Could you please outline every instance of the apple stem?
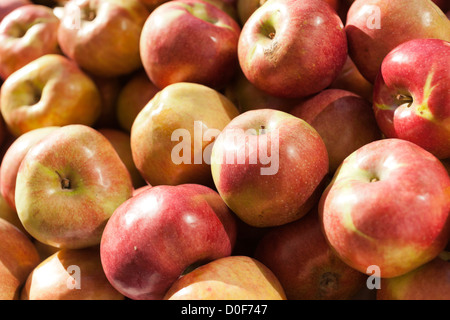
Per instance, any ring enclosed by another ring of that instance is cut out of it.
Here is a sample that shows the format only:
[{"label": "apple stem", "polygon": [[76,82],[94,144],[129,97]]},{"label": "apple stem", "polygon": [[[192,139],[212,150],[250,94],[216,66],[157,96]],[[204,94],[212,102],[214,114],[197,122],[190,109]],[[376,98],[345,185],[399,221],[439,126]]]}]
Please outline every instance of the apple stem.
[{"label": "apple stem", "polygon": [[265,131],[266,129],[264,125],[261,125],[260,128],[260,132],[261,134],[265,134],[266,132]]},{"label": "apple stem", "polygon": [[71,187],[70,180],[66,178],[63,178],[60,173],[56,171],[56,172],[58,175],[60,179],[61,183],[62,190],[63,189],[71,189]]},{"label": "apple stem", "polygon": [[268,33],[270,34],[268,35],[270,39],[273,39],[275,37],[275,33],[274,32],[270,32],[272,33]]},{"label": "apple stem", "polygon": [[410,96],[402,94],[398,94],[396,98],[398,100],[401,102],[407,103],[411,103],[413,102],[413,98]]}]

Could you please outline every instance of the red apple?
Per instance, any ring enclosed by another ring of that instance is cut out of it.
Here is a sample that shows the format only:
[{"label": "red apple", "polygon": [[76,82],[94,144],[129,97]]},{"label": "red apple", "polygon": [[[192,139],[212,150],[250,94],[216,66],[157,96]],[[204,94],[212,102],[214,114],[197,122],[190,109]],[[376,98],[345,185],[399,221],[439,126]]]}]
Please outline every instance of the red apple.
[{"label": "red apple", "polygon": [[261,239],[256,249],[254,257],[265,265],[273,272],[280,282],[289,300],[347,300],[351,298],[364,286],[367,276],[344,263],[332,250],[324,237],[316,210],[313,210],[304,217],[294,222],[273,228]]},{"label": "red apple", "polygon": [[123,300],[125,297],[112,287],[105,275],[101,264],[99,248],[97,246],[83,249],[67,249],[59,250],[47,258],[34,268],[28,277],[21,292],[20,300]]},{"label": "red apple", "polygon": [[258,88],[274,96],[293,98],[301,98],[318,92],[329,86],[337,77],[345,63],[347,56],[347,43],[343,24],[334,9],[322,0],[277,0],[266,3],[255,11],[247,21],[242,29],[238,47],[238,55],[241,68],[248,80]]},{"label": "red apple", "polygon": [[69,125],[57,129],[32,147],[25,156],[20,166],[17,176],[15,200],[18,215],[26,230],[37,240],[55,247],[73,249],[82,248],[99,244],[104,227],[107,221],[117,207],[132,196],[133,188],[131,179],[127,169],[111,144],[101,133],[85,125]]},{"label": "red apple", "polygon": [[286,296],[283,288],[273,272],[263,264],[254,258],[246,256],[230,256],[218,259],[203,265],[181,277],[173,284],[165,296],[164,300],[286,300]]},{"label": "red apple", "polygon": [[0,3],[0,21],[8,14],[15,9],[21,6],[32,4],[33,3],[29,0],[2,0]]},{"label": "red apple", "polygon": [[45,6],[32,4],[19,7],[7,15],[0,23],[0,78],[5,79],[13,73],[26,65],[36,59],[47,54],[55,54],[60,53],[57,37],[57,32],[59,25],[59,20],[54,14],[52,9]]},{"label": "red apple", "polygon": [[236,234],[235,217],[215,191],[202,185],[187,184],[175,186],[154,186],[129,199],[116,210],[106,225],[101,242],[101,258],[105,273],[111,284],[119,291],[129,298],[137,300],[149,300],[162,299],[169,288],[187,268],[194,264],[203,263],[230,255],[234,246]]},{"label": "red apple", "polygon": [[59,44],[64,54],[74,60],[83,69],[98,76],[107,77],[117,76],[130,73],[142,67],[139,50],[139,42],[142,28],[149,14],[147,8],[138,0],[77,0],[68,2],[65,6],[58,33]]},{"label": "red apple", "polygon": [[158,88],[162,89],[171,84],[178,82],[192,82],[206,85],[215,89],[220,89],[229,81],[237,69],[238,64],[237,55],[237,47],[240,31],[238,23],[226,13],[208,2],[193,0],[176,0],[164,3],[155,9],[150,15],[143,28],[140,47],[143,65],[150,79]]},{"label": "red apple", "polygon": [[320,196],[321,191],[321,184],[328,171],[329,163],[326,147],[322,139],[315,129],[302,119],[278,110],[268,109],[262,109],[244,112],[232,120],[221,132],[213,145],[211,157],[211,170],[215,185],[218,191],[231,210],[244,222],[254,227],[269,227],[288,223],[300,218],[310,210]]},{"label": "red apple", "polygon": [[383,139],[365,145],[346,158],[322,196],[320,203],[320,211],[324,233],[328,242],[343,261],[361,272],[372,274],[375,267],[379,278],[390,278],[403,275],[434,259],[446,247],[450,234],[450,199],[449,195],[450,185],[450,177],[441,162],[429,152],[409,141],[398,139]]},{"label": "red apple", "polygon": [[384,57],[392,50],[402,43],[413,39],[424,38],[435,38],[450,41],[450,22],[442,11],[430,0],[393,1],[389,0],[355,0],[349,9],[345,29],[347,34],[349,54],[358,69],[367,80],[374,83]]},{"label": "red apple", "polygon": [[382,138],[382,136],[373,113],[372,108],[370,103],[361,97],[349,91],[337,89],[326,89],[300,103],[291,110],[290,113],[304,120],[316,129],[326,145],[329,157],[329,173],[334,173],[345,158],[354,151],[366,144]]},{"label": "red apple", "polygon": [[383,61],[380,72],[374,85],[374,111],[379,127],[387,137],[404,139],[413,142],[442,159],[450,157],[450,42],[437,39],[416,39],[401,44],[388,54]]},{"label": "red apple", "polygon": [[31,62],[8,77],[2,85],[0,98],[1,112],[9,130],[17,137],[31,130],[48,126],[62,126],[72,124],[81,124],[89,126],[93,124],[99,116],[101,111],[101,100],[99,92],[92,79],[82,72],[74,62],[61,55],[51,54],[41,57]]}]

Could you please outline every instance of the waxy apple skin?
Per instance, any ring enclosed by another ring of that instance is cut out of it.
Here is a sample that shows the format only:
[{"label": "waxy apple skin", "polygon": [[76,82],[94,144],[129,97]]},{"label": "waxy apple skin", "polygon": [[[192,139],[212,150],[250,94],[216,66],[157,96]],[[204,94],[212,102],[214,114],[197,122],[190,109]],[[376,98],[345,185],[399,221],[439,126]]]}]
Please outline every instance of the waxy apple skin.
[{"label": "waxy apple skin", "polygon": [[21,6],[32,4],[33,3],[29,0],[2,0],[0,4],[0,21],[9,13],[15,9]]},{"label": "waxy apple skin", "polygon": [[[365,145],[346,158],[322,196],[319,205],[319,211],[325,236],[328,242],[342,260],[354,268],[364,273],[372,274],[368,267],[378,266],[381,278],[390,278],[402,275],[418,267],[435,258],[445,247],[448,242],[450,234],[449,212],[450,208],[450,177],[441,162],[435,156],[413,143],[399,139],[383,139]],[[427,170],[416,170],[423,167]]]},{"label": "waxy apple skin", "polygon": [[202,185],[186,184],[175,186],[155,186],[144,190],[127,201],[116,210],[106,226],[101,241],[101,257],[106,276],[114,287],[129,298],[137,300],[152,300],[161,299],[173,283],[191,264],[204,263],[230,255],[234,246],[236,237],[236,224],[235,217],[215,191]]},{"label": "waxy apple skin", "polygon": [[378,125],[385,135],[390,138],[399,138],[413,142],[442,159],[450,157],[450,42],[437,39],[416,39],[401,44],[388,54],[384,59],[374,87],[374,93],[373,106]]},{"label": "waxy apple skin", "polygon": [[242,30],[238,46],[238,57],[241,68],[248,80],[258,88],[275,96],[290,98],[301,98],[318,92],[326,88],[335,80],[345,63],[347,56],[347,42],[343,24],[336,12],[322,0],[308,0],[304,1],[290,0],[276,0],[267,2],[255,11],[245,24]]}]

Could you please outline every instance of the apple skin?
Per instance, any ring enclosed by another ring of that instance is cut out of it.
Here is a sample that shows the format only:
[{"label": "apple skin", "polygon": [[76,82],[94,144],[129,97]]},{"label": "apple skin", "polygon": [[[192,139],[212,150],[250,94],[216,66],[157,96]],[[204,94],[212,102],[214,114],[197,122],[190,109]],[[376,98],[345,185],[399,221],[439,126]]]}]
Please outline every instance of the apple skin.
[{"label": "apple skin", "polygon": [[108,279],[115,288],[129,298],[136,300],[161,300],[169,288],[188,267],[194,264],[207,262],[230,255],[234,247],[236,236],[236,224],[235,217],[215,191],[205,186],[193,184],[184,184],[175,186],[154,186],[145,190],[128,200],[117,209],[106,225],[102,238],[100,250],[103,268]]},{"label": "apple skin", "polygon": [[[197,136],[194,121],[201,121],[203,124],[202,128],[213,129],[221,131],[239,112],[232,102],[219,92],[209,87],[195,83],[174,83],[158,92],[140,112],[134,121],[131,132],[131,146],[134,163],[146,182],[154,186],[163,184],[172,185],[187,183],[197,183],[213,187],[213,184],[207,151],[211,149],[212,142]],[[173,140],[172,136],[175,131],[181,129],[187,130],[190,140],[187,145],[191,145],[191,158],[187,161],[177,164],[173,158],[173,151],[177,145],[185,142],[186,137],[182,137],[179,141]],[[196,158],[200,151],[202,158],[200,163],[196,163]]]},{"label": "apple skin", "polygon": [[5,79],[13,73],[26,65],[36,59],[47,54],[56,54],[60,53],[57,37],[57,32],[59,25],[59,20],[54,14],[51,8],[39,5],[32,4],[19,7],[6,16],[0,23],[0,41],[2,44],[0,47],[0,78]]},{"label": "apple skin", "polygon": [[[23,288],[21,291],[20,300],[124,300],[125,297],[112,287],[104,274],[101,262],[99,248],[96,246],[83,249],[65,249],[59,250],[47,258],[34,268],[27,278]],[[70,270],[71,265],[79,268],[78,270]],[[69,284],[80,287],[70,288]],[[79,279],[79,283],[75,282]]]},{"label": "apple skin", "polygon": [[287,98],[302,98],[320,91],[329,86],[339,74],[345,63],[347,56],[347,42],[343,24],[335,10],[321,0],[306,0],[302,1],[290,0],[275,0],[266,3],[255,11],[243,26],[238,46],[238,55],[240,66],[247,79],[258,88],[272,95]]},{"label": "apple skin", "polygon": [[203,265],[181,277],[173,284],[165,296],[163,300],[286,300],[286,296],[283,288],[278,280],[271,270],[258,260],[254,258],[246,256],[230,256],[218,259]]},{"label": "apple skin", "polygon": [[450,252],[443,251],[438,257],[416,269],[402,276],[388,279],[381,279],[380,286],[380,290],[377,290],[377,300],[450,300],[450,268]]},{"label": "apple skin", "polygon": [[[401,44],[388,54],[383,61],[380,72],[375,83],[374,92],[373,106],[378,125],[386,137],[403,139],[413,142],[442,159],[450,157],[450,74],[448,70],[450,70],[450,42],[437,39],[415,39]],[[406,97],[407,101],[401,97]]]},{"label": "apple skin", "polygon": [[[386,0],[355,0],[349,9],[345,28],[347,36],[349,54],[359,71],[369,82],[374,83],[384,57],[392,50],[402,43],[413,39],[426,38],[435,38],[450,41],[450,22],[445,15],[432,1],[426,0],[394,1]],[[379,18],[380,24],[379,28],[369,23],[376,14],[373,8],[379,8]]]},{"label": "apple skin", "polygon": [[333,174],[345,158],[353,152],[364,145],[373,141],[381,139],[382,135],[379,129],[373,113],[371,104],[361,97],[349,91],[337,89],[326,89],[317,94],[306,99],[293,108],[289,113],[304,120],[314,127],[322,138],[327,148],[329,159],[329,173]]},{"label": "apple skin", "polygon": [[74,60],[84,70],[101,77],[110,77],[124,75],[132,72],[143,66],[140,59],[139,44],[142,28],[149,14],[148,9],[138,0],[79,0],[68,2],[65,6],[58,33],[59,44],[64,54]]},{"label": "apple skin", "polygon": [[[383,139],[365,145],[347,157],[324,192],[319,203],[319,211],[325,236],[328,242],[342,260],[360,272],[367,273],[369,266],[379,266],[380,278],[390,278],[400,276],[434,259],[446,247],[450,234],[449,212],[450,204],[450,178],[441,162],[429,152],[409,141],[398,139]],[[426,168],[426,170],[417,170],[417,168]]]},{"label": "apple skin", "polygon": [[[322,139],[315,129],[301,119],[282,111],[270,109],[259,109],[245,112],[232,120],[222,131],[216,139],[212,149],[211,160],[211,169],[214,183],[219,193],[230,208],[243,222],[256,227],[270,227],[287,223],[300,218],[308,212],[321,195],[321,184],[328,172],[329,162],[326,147]],[[267,154],[273,153],[270,166],[262,164],[262,158],[258,155],[261,151],[249,152],[249,150],[259,150],[267,147]],[[245,150],[245,157],[241,164],[235,161]],[[263,167],[268,168],[267,173],[262,174]],[[257,133],[253,135],[248,129],[254,129]],[[265,133],[260,132],[260,127],[264,127]],[[256,162],[252,160],[255,154],[257,158]]]},{"label": "apple skin", "polygon": [[100,244],[102,232],[107,221],[117,207],[132,196],[133,188],[131,178],[127,169],[112,145],[102,134],[90,127],[83,125],[69,125],[57,129],[32,147],[25,156],[20,166],[17,176],[15,200],[18,215],[26,230],[37,240],[58,248],[77,249]]},{"label": "apple skin", "polygon": [[12,209],[16,210],[15,201],[15,192],[17,175],[20,165],[28,151],[37,143],[60,127],[55,126],[51,126],[49,127],[43,127],[29,131],[16,138],[8,148],[3,157],[0,168],[0,175],[1,177],[0,182],[1,194],[5,200]]},{"label": "apple skin", "polygon": [[170,0],[140,0],[140,2],[144,4],[150,12],[152,11],[162,4]]},{"label": "apple skin", "polygon": [[338,258],[324,238],[316,208],[304,217],[294,222],[273,228],[261,239],[254,253],[254,257],[265,265],[273,272],[280,282],[289,300],[349,300],[365,285],[366,275],[350,267]]},{"label": "apple skin", "polygon": [[29,274],[40,261],[39,255],[35,247],[29,238],[11,223],[4,219],[0,218],[0,250],[1,254],[0,261],[0,300],[18,300],[20,295],[20,288],[25,282]]},{"label": "apple skin", "polygon": [[162,89],[171,84],[178,82],[190,82],[202,84],[215,89],[221,89],[232,77],[238,68],[237,47],[241,29],[236,21],[226,13],[212,4],[203,1],[189,0],[176,0],[162,4],[151,13],[143,28],[140,46],[142,63],[150,79],[158,88]]},{"label": "apple skin", "polygon": [[92,125],[98,118],[101,112],[101,98],[97,86],[74,62],[61,55],[53,54],[48,54],[31,62],[8,77],[3,84],[0,96],[1,112],[9,131],[17,137],[31,130],[47,126],[62,126],[72,124]]},{"label": "apple skin", "polygon": [[30,0],[2,0],[0,4],[0,21],[2,21],[5,16],[15,9],[25,5],[33,4]]}]

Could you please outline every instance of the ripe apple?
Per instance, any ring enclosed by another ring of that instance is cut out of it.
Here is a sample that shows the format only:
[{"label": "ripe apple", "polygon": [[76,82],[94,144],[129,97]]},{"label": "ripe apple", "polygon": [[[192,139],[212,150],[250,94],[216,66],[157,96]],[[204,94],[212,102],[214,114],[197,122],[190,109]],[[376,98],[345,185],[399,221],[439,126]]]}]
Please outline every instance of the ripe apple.
[{"label": "ripe apple", "polygon": [[293,98],[301,98],[318,92],[329,86],[337,77],[344,65],[347,57],[347,42],[343,24],[334,9],[322,0],[275,0],[266,3],[255,11],[243,26],[238,47],[238,56],[241,68],[248,80],[261,90],[275,96]]},{"label": "ripe apple", "polygon": [[131,147],[134,162],[144,179],[153,186],[164,184],[171,185],[186,183],[196,183],[209,186],[213,186],[210,166],[209,162],[212,145],[212,141],[218,134],[239,112],[232,102],[219,92],[209,87],[194,83],[175,83],[159,91],[137,116],[133,124],[131,132]]},{"label": "ripe apple", "polygon": [[0,296],[0,300],[15,300],[19,299],[20,289],[26,280],[30,272],[39,264],[40,260],[38,252],[29,238],[11,223],[1,218],[0,219]]},{"label": "ripe apple", "polygon": [[216,139],[212,149],[211,160],[211,171],[216,188],[226,203],[237,216],[247,224],[257,227],[269,227],[288,223],[300,218],[310,210],[320,196],[321,191],[321,184],[328,171],[329,163],[326,147],[318,132],[305,121],[288,113],[272,109],[261,109],[248,111],[234,118],[222,131]]},{"label": "ripe apple", "polygon": [[347,34],[349,54],[359,71],[369,82],[374,83],[384,57],[392,50],[402,43],[413,39],[424,38],[435,38],[450,41],[450,22],[445,15],[431,0],[392,1],[388,0],[356,0],[349,9],[345,29]]},{"label": "ripe apple", "polygon": [[59,250],[47,258],[34,268],[32,272],[28,276],[20,295],[20,300],[123,300],[125,297],[112,287],[105,275],[101,264],[99,248],[96,246],[83,249],[65,249]]},{"label": "ripe apple", "polygon": [[17,174],[21,163],[28,151],[37,143],[49,134],[56,130],[59,127],[55,126],[49,126],[36,129],[26,132],[13,141],[11,145],[8,148],[2,159],[0,170],[1,179],[0,180],[0,187],[2,196],[12,209],[16,210],[15,201],[15,193]]},{"label": "ripe apple", "polygon": [[36,59],[47,54],[56,54],[60,53],[57,37],[57,32],[59,25],[59,20],[54,14],[51,8],[45,6],[32,4],[19,7],[7,15],[0,23],[0,78],[5,79],[13,73],[26,65]]},{"label": "ripe apple", "polygon": [[32,4],[33,3],[29,0],[2,0],[0,3],[0,21],[2,21],[5,16],[15,9],[21,6]]},{"label": "ripe apple", "polygon": [[170,1],[168,0],[140,0],[140,2],[144,4],[147,8],[149,11],[153,11],[157,7],[165,2]]},{"label": "ripe apple", "polygon": [[90,127],[83,125],[69,125],[57,129],[33,146],[28,152],[21,163],[17,176],[15,200],[18,215],[26,230],[37,240],[55,247],[74,249],[82,248],[99,244],[104,227],[107,221],[117,207],[132,196],[133,186],[128,170],[111,144],[102,134]]},{"label": "ripe apple", "polygon": [[441,162],[432,154],[415,144],[401,139],[382,139],[363,146],[346,158],[322,196],[319,204],[323,230],[328,242],[343,261],[361,272],[371,274],[375,267],[380,278],[390,278],[400,276],[434,259],[446,247],[450,234],[450,199],[449,195],[450,185],[450,177]]},{"label": "ripe apple", "polygon": [[293,108],[290,113],[304,120],[316,129],[326,145],[329,157],[329,173],[333,174],[345,158],[353,152],[364,145],[371,142],[382,138],[382,135],[375,119],[371,104],[361,97],[349,91],[337,89],[326,89],[317,94],[306,99]]},{"label": "ripe apple", "polygon": [[238,17],[237,10],[234,4],[231,3],[223,0],[201,0],[211,4],[214,5],[220,9],[225,12],[237,22],[239,23],[239,19]]},{"label": "ripe apple", "polygon": [[265,265],[273,272],[280,282],[289,300],[347,300],[351,298],[364,286],[367,276],[349,266],[339,259],[328,244],[323,235],[316,208],[304,217],[291,223],[276,227],[265,234],[258,244],[254,257]]},{"label": "ripe apple", "polygon": [[380,286],[380,290],[377,290],[377,300],[450,300],[450,252],[443,251],[438,257],[416,269],[404,275],[398,277],[386,279],[381,279]]},{"label": "ripe apple", "polygon": [[185,270],[193,265],[205,263],[231,254],[236,238],[236,222],[233,214],[215,191],[202,185],[185,184],[174,186],[153,186],[134,196],[121,205],[114,213],[105,227],[101,242],[100,250],[103,269],[111,284],[120,292],[129,298],[137,300],[153,300],[162,299],[169,288]]},{"label": "ripe apple", "polygon": [[374,111],[379,127],[387,137],[404,139],[413,142],[442,159],[450,157],[450,42],[437,39],[415,39],[401,44],[388,54],[383,61],[380,72],[374,85]]},{"label": "ripe apple", "polygon": [[193,0],[176,0],[164,3],[155,9],[150,15],[143,28],[140,46],[143,65],[150,79],[158,88],[162,89],[171,84],[178,82],[190,82],[202,84],[219,90],[231,79],[238,67],[237,48],[240,31],[240,27],[236,21],[226,13],[208,2]]},{"label": "ripe apple", "polygon": [[77,0],[68,2],[65,6],[58,33],[59,44],[64,54],[74,60],[82,69],[98,76],[109,77],[127,74],[136,70],[142,66],[139,50],[139,44],[142,28],[149,14],[148,9],[138,0]]},{"label": "ripe apple", "polygon": [[116,118],[120,127],[128,132],[131,132],[131,128],[134,121],[138,114],[159,90],[149,79],[144,70],[141,70],[131,76],[120,90],[116,102]]},{"label": "ripe apple", "polygon": [[47,126],[62,126],[72,124],[92,125],[97,119],[101,111],[101,99],[98,89],[93,81],[72,61],[61,55],[49,54],[36,59],[14,73],[6,79],[2,86],[0,96],[1,113],[10,132],[17,137],[31,130]]},{"label": "ripe apple", "polygon": [[230,256],[218,259],[203,265],[181,277],[173,284],[165,296],[164,300],[286,300],[286,296],[283,288],[278,280],[271,270],[258,260],[254,258],[246,256]]}]

